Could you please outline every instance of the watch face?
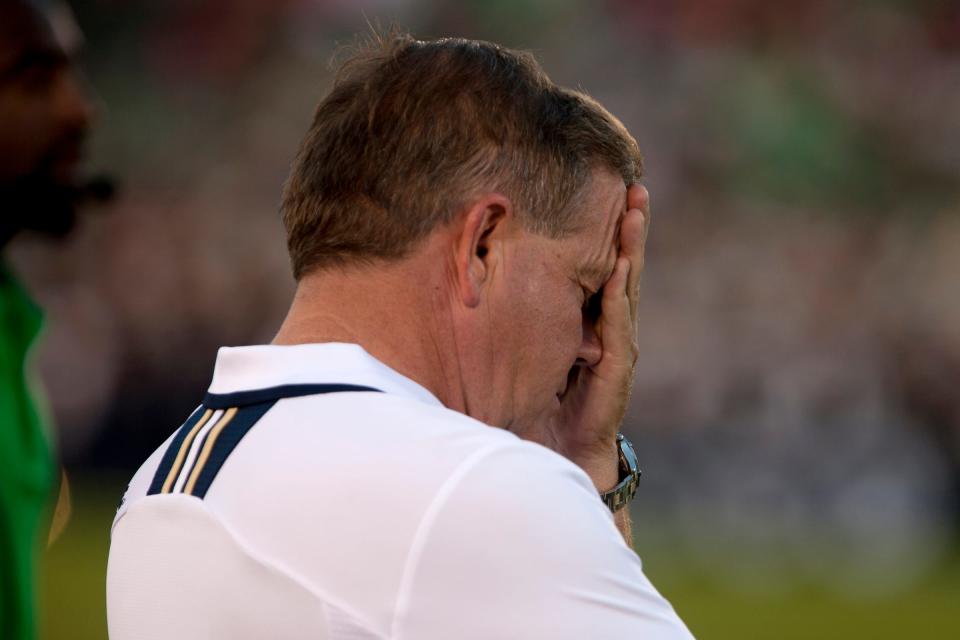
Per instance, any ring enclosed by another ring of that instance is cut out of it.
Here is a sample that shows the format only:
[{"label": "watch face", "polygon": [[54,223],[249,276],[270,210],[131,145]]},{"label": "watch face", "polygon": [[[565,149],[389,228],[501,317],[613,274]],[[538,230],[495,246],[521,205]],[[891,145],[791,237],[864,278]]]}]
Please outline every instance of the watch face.
[{"label": "watch face", "polygon": [[615,488],[601,495],[604,502],[614,513],[626,505],[635,495],[640,474],[637,458],[631,443],[624,435],[618,434],[617,441],[619,461],[619,483]]},{"label": "watch face", "polygon": [[622,435],[618,438],[619,450],[621,457],[621,461],[628,471],[628,473],[637,477],[641,475],[636,454],[631,442]]}]

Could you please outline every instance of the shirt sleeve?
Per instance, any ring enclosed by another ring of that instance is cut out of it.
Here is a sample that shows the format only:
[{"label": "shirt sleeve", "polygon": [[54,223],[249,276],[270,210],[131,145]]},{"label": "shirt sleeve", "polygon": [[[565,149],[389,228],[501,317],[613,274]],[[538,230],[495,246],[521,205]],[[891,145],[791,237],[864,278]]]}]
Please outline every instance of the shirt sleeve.
[{"label": "shirt sleeve", "polygon": [[393,638],[433,640],[443,638],[483,639],[516,638],[563,640],[598,638],[641,638],[651,640],[676,640],[693,638],[687,628],[643,573],[640,559],[624,542],[588,477],[569,461],[535,444],[519,443],[470,459],[449,479],[425,515],[411,552],[399,598]]},{"label": "shirt sleeve", "polygon": [[135,474],[129,483],[122,497],[114,517],[111,527],[111,533],[121,518],[125,515],[131,503],[145,497],[154,476],[163,456],[176,434],[174,431],[148,458]]}]

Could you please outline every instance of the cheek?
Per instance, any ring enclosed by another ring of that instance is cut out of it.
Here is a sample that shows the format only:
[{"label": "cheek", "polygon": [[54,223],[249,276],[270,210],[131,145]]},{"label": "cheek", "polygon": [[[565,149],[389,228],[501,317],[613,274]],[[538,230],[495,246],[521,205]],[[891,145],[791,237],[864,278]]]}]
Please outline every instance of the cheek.
[{"label": "cheek", "polygon": [[576,357],[583,335],[582,315],[577,301],[566,300],[561,304],[553,305],[541,320],[541,325],[544,329],[546,346],[558,361],[558,366],[571,366]]},{"label": "cheek", "polygon": [[555,384],[555,378],[566,373],[575,361],[582,339],[582,320],[580,290],[573,286],[564,275],[556,273],[552,263],[548,265],[541,262],[531,262],[518,269],[524,275],[519,288],[526,304],[518,305],[517,310],[524,309],[514,318],[523,329],[516,333],[521,342],[517,347],[531,356],[525,359],[538,369],[551,386]]},{"label": "cheek", "polygon": [[44,119],[45,112],[42,107],[32,108],[32,103],[25,101],[16,101],[8,96],[0,101],[0,142],[5,152],[0,159],[0,172],[5,178],[20,177],[34,168],[49,144],[50,135]]},{"label": "cheek", "polygon": [[573,366],[583,342],[583,316],[578,306],[574,311],[569,314],[568,321],[565,333],[567,337],[566,344],[569,362],[569,366]]}]

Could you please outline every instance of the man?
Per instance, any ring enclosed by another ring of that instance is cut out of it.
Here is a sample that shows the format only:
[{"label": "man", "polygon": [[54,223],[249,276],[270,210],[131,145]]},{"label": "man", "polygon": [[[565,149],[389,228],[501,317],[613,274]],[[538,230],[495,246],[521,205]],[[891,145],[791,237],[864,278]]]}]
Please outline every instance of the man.
[{"label": "man", "polygon": [[291,308],[272,345],[221,349],[205,401],[135,474],[114,524],[108,571],[108,623],[113,640],[132,638],[690,638],[688,630],[643,574],[639,559],[629,546],[628,500],[638,475],[629,445],[617,436],[631,387],[638,288],[649,215],[637,144],[615,118],[587,96],[553,85],[530,56],[482,42],[454,39],[424,42],[393,35],[357,53],[342,66],[333,90],[320,104],[285,189],[282,208],[297,289]]},{"label": "man", "polygon": [[[65,235],[72,226],[78,199],[84,191],[76,175],[83,140],[92,119],[92,107],[70,63],[70,54],[78,33],[62,6],[47,14],[30,2],[7,0],[0,2],[0,249],[23,229],[56,236]],[[0,261],[0,454],[0,637],[7,639],[34,638],[34,565],[39,543],[45,538],[41,517],[57,478],[44,424],[33,398],[28,355],[42,326],[42,314],[4,263]]]}]

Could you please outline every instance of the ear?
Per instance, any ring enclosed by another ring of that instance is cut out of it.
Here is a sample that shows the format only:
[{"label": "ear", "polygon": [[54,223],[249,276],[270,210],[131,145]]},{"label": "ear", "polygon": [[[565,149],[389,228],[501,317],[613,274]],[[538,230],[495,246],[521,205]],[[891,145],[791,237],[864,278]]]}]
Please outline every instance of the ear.
[{"label": "ear", "polygon": [[488,193],[473,201],[464,215],[463,225],[455,246],[457,274],[457,283],[462,302],[468,307],[475,307],[481,302],[483,289],[489,284],[493,266],[499,258],[497,248],[507,221],[513,217],[514,213],[511,201],[500,193]]}]

